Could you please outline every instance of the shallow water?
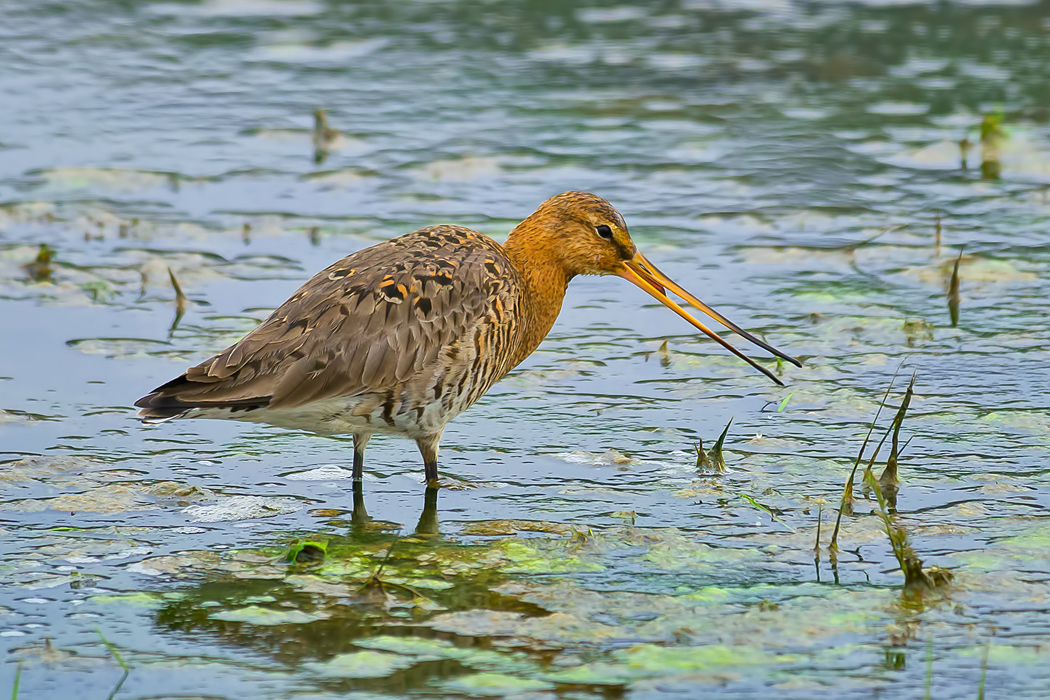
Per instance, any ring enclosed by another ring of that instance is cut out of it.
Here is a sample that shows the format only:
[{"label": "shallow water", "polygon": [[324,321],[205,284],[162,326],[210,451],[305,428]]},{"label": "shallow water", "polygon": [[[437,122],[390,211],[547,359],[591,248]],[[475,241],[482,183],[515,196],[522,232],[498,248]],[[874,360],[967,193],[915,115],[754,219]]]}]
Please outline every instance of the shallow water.
[{"label": "shallow water", "polygon": [[[1050,678],[1050,404],[1050,335],[1045,320],[1050,254],[1050,3],[1003,3],[671,2],[646,10],[627,5],[367,3],[219,0],[197,3],[0,3],[0,203],[0,646],[0,693],[20,676],[22,697],[109,697],[124,674],[100,633],[131,669],[115,697],[696,697],[920,697],[929,675],[932,698],[976,698],[986,652],[988,697],[1043,697]],[[455,221],[499,237],[549,195],[569,188],[595,191],[619,206],[646,255],[728,316],[805,360],[778,389],[618,279],[576,280],[554,331],[538,352],[447,430],[441,470],[464,485],[427,504],[412,443],[372,441],[363,503],[350,493],[350,442],[265,427],[200,421],[141,427],[129,406],[138,396],[240,337],[314,271],[355,249],[432,222]],[[925,563],[951,569],[956,580],[943,598],[908,603],[889,543],[858,485],[857,515],[843,518],[838,567],[828,563],[828,536],[844,482],[884,391],[902,361],[891,408],[914,370],[917,389],[905,424],[898,517]],[[693,442],[714,440],[731,417],[724,476],[696,474]],[[310,112],[322,106],[343,134],[320,164],[312,153]],[[324,562],[285,563],[281,555],[295,539],[327,543]],[[1006,132],[996,154],[982,153],[981,117],[1001,112]],[[945,292],[960,249],[960,325],[951,328]],[[177,325],[169,267],[190,299]],[[54,251],[49,271],[29,267],[43,243]]]}]

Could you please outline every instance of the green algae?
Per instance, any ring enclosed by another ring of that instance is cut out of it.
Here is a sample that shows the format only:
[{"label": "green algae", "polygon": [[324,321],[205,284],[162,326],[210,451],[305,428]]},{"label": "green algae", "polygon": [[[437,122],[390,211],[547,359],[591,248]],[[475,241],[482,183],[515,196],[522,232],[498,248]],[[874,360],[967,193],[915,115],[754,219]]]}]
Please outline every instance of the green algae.
[{"label": "green algae", "polygon": [[453,680],[443,683],[442,687],[452,692],[473,695],[505,697],[512,697],[517,694],[528,693],[554,689],[554,685],[540,680],[528,679],[497,673],[479,673],[459,677]]},{"label": "green algae", "polygon": [[282,557],[285,562],[306,563],[313,563],[325,560],[327,548],[327,542],[296,539],[292,542],[284,553]]},{"label": "green algae", "polygon": [[90,597],[88,601],[94,603],[106,605],[126,605],[141,608],[154,609],[159,607],[165,603],[165,598],[158,594],[142,592],[136,593],[126,593],[95,595]]},{"label": "green algae", "polygon": [[700,672],[723,673],[747,668],[749,673],[759,672],[763,675],[771,675],[778,666],[798,662],[798,657],[773,654],[756,647],[715,644],[696,647],[668,647],[649,644],[642,644],[613,652],[608,662],[599,662],[543,676],[548,680],[563,683],[614,685],[626,685],[642,679],[652,678],[671,679],[675,676],[692,676]]},{"label": "green algae", "polygon": [[572,551],[570,542],[563,540],[548,540],[536,538],[524,539],[508,539],[497,541],[485,558],[486,562],[493,562],[503,573],[532,574],[557,574],[601,571],[604,567],[600,564]]},{"label": "green algae", "polygon": [[212,619],[229,622],[240,622],[263,626],[269,626],[291,624],[304,624],[328,618],[330,613],[322,611],[317,611],[310,613],[299,610],[283,610],[253,605],[245,607],[219,611],[211,614]]},{"label": "green algae", "polygon": [[467,667],[491,672],[526,673],[535,671],[535,664],[529,661],[524,654],[500,652],[482,648],[457,646],[446,640],[440,639],[426,639],[415,637],[397,637],[389,635],[355,640],[355,646],[389,652],[415,657],[418,661],[429,660],[455,660]]},{"label": "green algae", "polygon": [[995,640],[994,644],[958,651],[959,655],[965,657],[979,657],[987,659],[987,663],[998,664],[1044,665],[1050,657],[1050,645],[1044,644],[1022,645],[1023,644],[1006,643],[1002,640]]},{"label": "green algae", "polygon": [[341,678],[379,678],[389,676],[392,672],[410,667],[416,662],[414,659],[400,655],[366,650],[362,651],[340,654],[325,662],[310,662],[303,665],[308,672],[319,676]]},{"label": "green algae", "polygon": [[755,647],[741,646],[709,645],[700,647],[666,647],[647,644],[632,647],[614,652],[611,656],[632,674],[650,674],[657,675],[743,666],[768,666],[796,661],[796,658],[785,655],[775,655]]},{"label": "green algae", "polygon": [[442,639],[427,639],[415,637],[384,635],[377,637],[360,639],[355,641],[355,645],[363,648],[372,649],[428,659],[452,658],[457,649],[450,641]]}]

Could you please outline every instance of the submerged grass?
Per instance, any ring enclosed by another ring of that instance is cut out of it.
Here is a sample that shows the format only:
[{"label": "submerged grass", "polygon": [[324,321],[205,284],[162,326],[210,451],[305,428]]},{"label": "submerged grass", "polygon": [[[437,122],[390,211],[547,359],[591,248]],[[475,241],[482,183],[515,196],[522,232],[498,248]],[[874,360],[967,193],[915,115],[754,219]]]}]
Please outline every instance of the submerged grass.
[{"label": "submerged grass", "polygon": [[123,659],[121,655],[114,645],[105,637],[100,629],[96,628],[96,632],[103,643],[107,648],[111,654],[125,672],[129,671],[130,668]]},{"label": "submerged grass", "polygon": [[786,522],[771,508],[761,503],[751,496],[747,494],[739,494],[740,498],[744,500],[756,509],[767,514],[771,520],[781,524],[791,532],[795,532],[794,528]]},{"label": "submerged grass", "polygon": [[924,686],[924,700],[931,700],[932,684],[933,647],[933,637],[931,636],[928,641],[927,646],[926,671]]},{"label": "submerged grass", "polygon": [[866,485],[872,490],[878,504],[878,513],[883,523],[883,528],[890,541],[893,553],[905,577],[904,591],[906,595],[920,600],[927,593],[943,587],[952,581],[952,573],[935,566],[924,570],[922,561],[911,546],[905,527],[895,523],[888,509],[886,501],[878,482],[871,470],[867,469],[864,476]]},{"label": "submerged grass", "polygon": [[981,670],[977,696],[977,700],[984,700],[985,696],[985,688],[988,662],[991,648],[991,640],[989,639],[984,651],[982,658]]}]

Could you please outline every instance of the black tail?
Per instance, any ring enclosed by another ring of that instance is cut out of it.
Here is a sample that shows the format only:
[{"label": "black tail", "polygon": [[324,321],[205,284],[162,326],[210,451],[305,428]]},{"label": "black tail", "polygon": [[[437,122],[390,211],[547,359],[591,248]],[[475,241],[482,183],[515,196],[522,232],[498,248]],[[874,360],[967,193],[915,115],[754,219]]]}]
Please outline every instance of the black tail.
[{"label": "black tail", "polygon": [[234,412],[242,410],[246,411],[266,407],[269,402],[269,397],[258,397],[240,400],[214,401],[186,399],[179,396],[184,393],[198,393],[202,383],[191,380],[184,374],[154,389],[147,395],[137,400],[134,405],[140,409],[137,415],[147,423],[163,422],[180,416],[195,408],[225,408]]}]

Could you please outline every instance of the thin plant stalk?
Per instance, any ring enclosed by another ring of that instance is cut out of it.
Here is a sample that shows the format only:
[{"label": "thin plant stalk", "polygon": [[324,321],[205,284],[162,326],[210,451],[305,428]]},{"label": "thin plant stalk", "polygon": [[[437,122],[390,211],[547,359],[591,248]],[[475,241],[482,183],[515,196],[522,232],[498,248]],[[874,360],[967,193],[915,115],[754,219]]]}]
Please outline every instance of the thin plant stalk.
[{"label": "thin plant stalk", "polygon": [[914,386],[917,373],[914,371],[904,395],[902,402],[892,423],[892,429],[891,452],[879,481],[881,488],[885,492],[893,507],[895,507],[897,493],[899,482],[897,466],[900,453],[900,430],[914,392]]},{"label": "thin plant stalk", "polygon": [[896,370],[885,392],[875,416],[870,426],[856,458],[849,477],[845,486],[838,510],[831,540],[829,546],[829,557],[833,563],[837,562],[837,556],[838,548],[837,543],[843,512],[848,509],[852,514],[853,498],[853,487],[857,470],[875,427],[902,366],[903,360]]},{"label": "thin plant stalk", "polygon": [[985,685],[991,645],[991,639],[989,639],[984,651],[982,659],[981,671],[977,696],[977,700],[985,700]]},{"label": "thin plant stalk", "polygon": [[121,655],[114,645],[106,639],[100,629],[96,628],[96,631],[101,640],[124,671],[129,671],[130,668],[123,659]]},{"label": "thin plant stalk", "polygon": [[106,699],[111,700],[118,694],[130,673],[130,668],[126,663],[119,652],[113,644],[106,639],[100,629],[96,628],[97,633],[103,643],[107,648],[123,670],[123,673],[117,684]]},{"label": "thin plant stalk", "polygon": [[815,563],[819,565],[821,548],[820,547],[820,542],[822,519],[822,505],[818,505],[818,518],[815,544],[813,550]]},{"label": "thin plant stalk", "polygon": [[952,328],[958,327],[959,316],[960,292],[959,268],[964,249],[961,248],[954,264],[953,272],[950,279],[947,297],[951,323]]},{"label": "thin plant stalk", "polygon": [[176,313],[170,329],[171,331],[175,330],[186,311],[187,305],[187,297],[184,293],[177,279],[172,270],[168,267],[169,276],[175,295]]},{"label": "thin plant stalk", "polygon": [[931,700],[932,684],[933,649],[933,637],[931,636],[928,642],[927,647],[926,673],[925,680],[925,685],[924,700]]},{"label": "thin plant stalk", "polygon": [[938,211],[936,217],[935,242],[936,252],[935,250],[935,255],[939,257],[941,253],[942,231],[942,221],[941,212]]}]

